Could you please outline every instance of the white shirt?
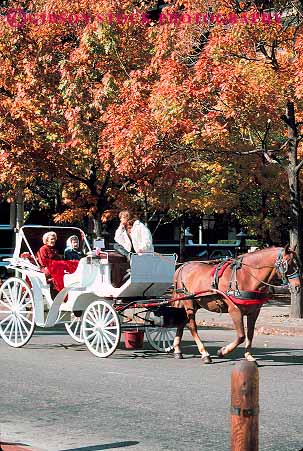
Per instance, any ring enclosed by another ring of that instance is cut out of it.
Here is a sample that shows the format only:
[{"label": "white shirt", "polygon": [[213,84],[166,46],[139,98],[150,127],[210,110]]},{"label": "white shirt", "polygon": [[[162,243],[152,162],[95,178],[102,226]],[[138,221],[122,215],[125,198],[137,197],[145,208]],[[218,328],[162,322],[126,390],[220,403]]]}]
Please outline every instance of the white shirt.
[{"label": "white shirt", "polygon": [[[138,253],[139,251],[144,252],[153,252],[154,248],[152,242],[152,237],[151,233],[147,227],[143,223],[136,219],[132,227],[131,234],[131,238],[135,252]],[[115,233],[115,237],[114,238],[116,242],[122,246],[129,252],[131,252],[131,242],[126,230],[121,223]]]}]

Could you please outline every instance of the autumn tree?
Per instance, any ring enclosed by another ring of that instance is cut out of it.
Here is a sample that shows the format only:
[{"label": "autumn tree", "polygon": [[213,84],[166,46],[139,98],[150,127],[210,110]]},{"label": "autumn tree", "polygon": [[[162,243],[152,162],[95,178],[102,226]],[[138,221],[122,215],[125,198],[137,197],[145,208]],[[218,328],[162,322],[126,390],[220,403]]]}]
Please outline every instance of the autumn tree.
[{"label": "autumn tree", "polygon": [[[137,9],[130,1],[118,2],[114,7],[111,2],[93,5],[85,0],[71,11],[69,2],[64,1],[50,2],[26,2],[26,17],[17,2],[10,2],[10,7],[19,7],[15,23],[3,23],[0,38],[3,60],[1,76],[2,166],[2,178],[9,179],[14,188],[15,176],[26,185],[34,184],[35,178],[43,177],[48,180],[55,176],[64,184],[63,192],[66,209],[54,218],[58,221],[71,221],[87,214],[95,220],[95,233],[100,235],[100,216],[116,199],[125,197],[121,192],[127,180],[117,172],[111,156],[102,152],[104,145],[102,137],[106,110],[111,103],[115,103],[125,82],[131,78],[131,72],[149,63],[150,47],[144,38],[146,29],[143,21],[134,19]],[[74,15],[66,17],[66,11]]]},{"label": "autumn tree", "polygon": [[[290,240],[292,246],[297,245],[299,256],[302,252],[301,239],[301,196],[299,183],[301,144],[300,128],[302,112],[301,91],[302,77],[301,64],[301,10],[296,14],[290,13],[291,2],[272,2],[272,15],[267,11],[265,2],[238,3],[191,1],[182,2],[181,14],[178,3],[165,10],[166,17],[150,30],[149,38],[154,44],[154,55],[149,68],[136,74],[125,94],[126,98],[114,105],[114,119],[108,122],[106,131],[117,166],[121,172],[130,173],[123,156],[130,155],[130,162],[142,154],[154,170],[172,169],[174,160],[184,161],[182,169],[188,173],[187,177],[182,175],[182,170],[176,174],[174,189],[177,196],[190,204],[190,187],[195,187],[196,195],[193,200],[200,208],[218,210],[222,198],[223,210],[238,208],[249,192],[260,198],[259,209],[265,225],[277,195],[281,200],[288,197]],[[292,316],[302,316],[302,302],[300,293],[292,293]],[[215,177],[211,177],[212,165],[221,165],[222,169]],[[164,163],[157,167],[159,154],[165,155]],[[275,166],[269,182],[270,166]]]}]

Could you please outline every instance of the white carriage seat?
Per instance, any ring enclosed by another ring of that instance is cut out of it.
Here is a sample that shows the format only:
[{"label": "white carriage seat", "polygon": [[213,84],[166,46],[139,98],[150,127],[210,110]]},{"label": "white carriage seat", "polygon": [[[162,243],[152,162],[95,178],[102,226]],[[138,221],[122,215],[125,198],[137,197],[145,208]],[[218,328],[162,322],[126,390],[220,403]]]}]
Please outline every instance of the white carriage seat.
[{"label": "white carriage seat", "polygon": [[102,253],[102,257],[94,257],[90,256],[84,257],[80,260],[77,268],[75,272],[71,274],[64,274],[64,287],[72,286],[77,288],[84,288],[89,285],[93,284],[98,277],[100,282],[108,282],[110,277],[109,272],[108,256],[106,253]]},{"label": "white carriage seat", "polygon": [[86,257],[84,257],[80,259],[79,263],[75,272],[70,274],[65,274],[63,278],[64,282],[64,287],[66,287],[74,285],[78,285],[83,286],[84,275],[85,271],[87,268],[87,262]]}]

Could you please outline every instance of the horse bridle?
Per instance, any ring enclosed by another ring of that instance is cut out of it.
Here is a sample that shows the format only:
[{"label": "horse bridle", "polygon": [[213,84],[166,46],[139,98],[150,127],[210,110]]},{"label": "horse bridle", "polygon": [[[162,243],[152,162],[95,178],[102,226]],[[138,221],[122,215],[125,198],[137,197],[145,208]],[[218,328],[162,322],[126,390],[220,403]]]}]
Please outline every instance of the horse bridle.
[{"label": "horse bridle", "polygon": [[[284,259],[284,252],[283,254],[284,249],[280,249],[277,258],[275,262],[275,268],[278,274],[281,276],[282,282],[285,286],[286,284],[287,286],[289,279],[301,278],[301,271],[299,266],[296,261],[295,259],[294,263],[296,268],[294,272],[290,274],[286,273],[288,272],[289,263],[288,260]],[[293,260],[294,256],[292,259]]]}]

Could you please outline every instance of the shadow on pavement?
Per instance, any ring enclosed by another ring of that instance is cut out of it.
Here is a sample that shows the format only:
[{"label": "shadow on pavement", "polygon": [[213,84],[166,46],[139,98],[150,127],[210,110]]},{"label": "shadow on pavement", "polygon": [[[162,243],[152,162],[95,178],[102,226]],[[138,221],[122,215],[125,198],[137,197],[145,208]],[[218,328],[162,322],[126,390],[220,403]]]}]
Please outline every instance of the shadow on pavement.
[{"label": "shadow on pavement", "polygon": [[107,450],[125,447],[132,446],[139,444],[139,442],[137,441],[125,441],[123,442],[119,442],[104,444],[97,445],[77,448],[68,449],[60,450],[58,451],[98,451]]},{"label": "shadow on pavement", "polygon": [[[253,356],[258,360],[259,366],[263,366],[262,361],[267,366],[286,366],[303,365],[303,353],[300,349],[277,348],[272,348],[268,346],[263,348],[254,347],[252,351]],[[110,358],[119,360],[162,359],[173,359],[173,353],[160,353],[153,349],[148,343],[144,342],[144,348],[135,350],[126,349],[122,341],[114,354]],[[237,349],[230,354],[223,358],[217,357],[217,352],[221,347],[227,343],[220,340],[216,340],[216,345],[210,345],[211,341],[203,339],[205,345],[213,360],[213,364],[221,364],[238,360],[244,358],[244,347],[242,346]],[[88,352],[86,345],[74,343],[70,344],[29,344],[24,347],[31,350],[45,349],[58,349],[76,352]],[[184,360],[195,358],[200,358],[200,354],[195,344],[187,343],[183,343],[182,350]],[[272,365],[268,364],[272,361]]]},{"label": "shadow on pavement", "polygon": [[[62,451],[99,451],[115,449],[125,447],[134,446],[140,443],[137,441],[124,441],[122,442],[117,442],[90,446],[73,448],[69,449],[59,450]],[[38,451],[37,449],[23,443],[17,442],[0,442],[0,451]]]}]

